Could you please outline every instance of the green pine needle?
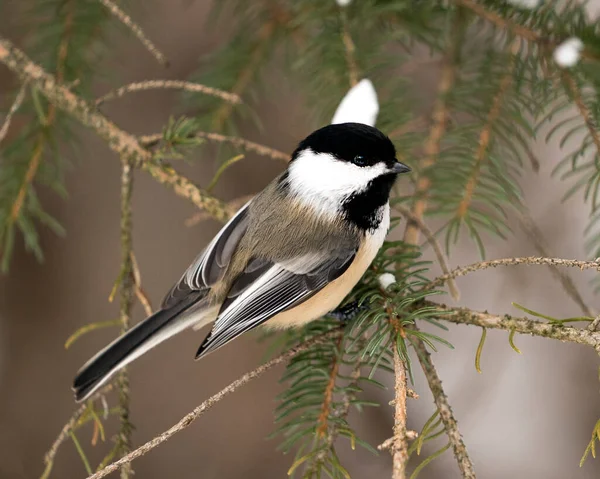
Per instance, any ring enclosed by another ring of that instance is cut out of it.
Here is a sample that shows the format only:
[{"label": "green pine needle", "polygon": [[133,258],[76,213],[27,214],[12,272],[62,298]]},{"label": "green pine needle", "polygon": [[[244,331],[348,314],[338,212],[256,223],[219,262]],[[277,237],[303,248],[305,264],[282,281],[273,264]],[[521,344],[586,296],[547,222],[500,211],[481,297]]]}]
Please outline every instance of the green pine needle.
[{"label": "green pine needle", "polygon": [[475,366],[476,370],[478,373],[482,373],[481,366],[481,357],[487,334],[487,329],[484,327],[482,327],[482,332],[481,336],[480,341],[477,348],[475,358]]},{"label": "green pine needle", "polygon": [[521,354],[522,354],[521,350],[514,344],[514,336],[516,332],[516,330],[515,329],[511,329],[508,339],[511,347],[516,353]]}]

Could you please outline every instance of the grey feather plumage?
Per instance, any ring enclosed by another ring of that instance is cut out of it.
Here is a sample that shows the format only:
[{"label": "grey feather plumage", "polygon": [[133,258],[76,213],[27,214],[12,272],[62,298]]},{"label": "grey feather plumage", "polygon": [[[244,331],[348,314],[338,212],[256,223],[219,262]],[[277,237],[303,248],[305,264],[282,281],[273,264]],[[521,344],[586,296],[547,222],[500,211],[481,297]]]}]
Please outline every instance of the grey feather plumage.
[{"label": "grey feather plumage", "polygon": [[[338,228],[309,211],[302,204],[278,191],[280,182],[278,177],[261,193],[238,211],[190,266],[165,297],[158,312],[112,343],[91,360],[78,372],[74,385],[77,399],[82,400],[90,395],[111,375],[130,361],[165,339],[193,325],[194,315],[221,305],[212,330],[200,347],[197,357],[217,349],[243,333],[260,325],[276,315],[313,295],[344,272],[357,251],[361,234],[358,229]],[[281,196],[275,206],[271,198],[273,194]],[[263,283],[255,287],[262,277]]]},{"label": "grey feather plumage", "polygon": [[[338,227],[320,217],[296,200],[280,192],[281,182],[279,177],[241,210],[219,234],[204,254],[191,266],[174,289],[192,291],[209,286],[209,281],[213,281],[209,297],[212,304],[221,305],[213,329],[200,348],[197,356],[217,349],[241,334],[262,324],[279,313],[310,297],[343,273],[350,263],[360,245],[361,233],[356,229]],[[273,202],[273,195],[279,195],[278,201]],[[197,281],[200,277],[204,278],[203,282]]]}]

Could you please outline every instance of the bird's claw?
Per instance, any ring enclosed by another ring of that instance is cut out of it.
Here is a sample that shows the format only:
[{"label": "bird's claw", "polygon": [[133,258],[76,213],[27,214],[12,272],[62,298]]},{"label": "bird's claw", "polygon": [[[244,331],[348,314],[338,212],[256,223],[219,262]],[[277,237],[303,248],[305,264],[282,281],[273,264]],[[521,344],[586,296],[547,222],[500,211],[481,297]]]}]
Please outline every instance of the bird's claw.
[{"label": "bird's claw", "polygon": [[342,322],[348,322],[356,318],[359,314],[368,309],[366,304],[359,305],[359,301],[353,301],[348,303],[343,306],[336,309],[326,315]]}]

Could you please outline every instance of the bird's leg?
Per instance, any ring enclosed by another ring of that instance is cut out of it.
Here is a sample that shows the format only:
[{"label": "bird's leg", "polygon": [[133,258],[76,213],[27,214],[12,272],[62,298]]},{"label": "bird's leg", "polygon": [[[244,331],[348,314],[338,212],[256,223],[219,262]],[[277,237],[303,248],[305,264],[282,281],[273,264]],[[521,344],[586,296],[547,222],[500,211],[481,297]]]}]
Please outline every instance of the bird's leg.
[{"label": "bird's leg", "polygon": [[346,304],[328,313],[327,316],[338,320],[344,322],[348,322],[356,318],[359,314],[368,309],[368,306],[365,304],[359,305],[359,302],[357,300]]}]

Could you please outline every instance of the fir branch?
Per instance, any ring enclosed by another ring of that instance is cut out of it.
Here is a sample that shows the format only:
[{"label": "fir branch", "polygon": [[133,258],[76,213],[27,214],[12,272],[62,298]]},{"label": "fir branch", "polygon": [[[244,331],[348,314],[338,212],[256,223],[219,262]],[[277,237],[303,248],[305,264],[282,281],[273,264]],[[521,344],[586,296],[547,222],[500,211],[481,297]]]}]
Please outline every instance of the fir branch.
[{"label": "fir branch", "polygon": [[[355,392],[358,386],[358,383],[361,377],[361,368],[363,364],[363,360],[361,355],[357,354],[354,363],[352,371],[350,375],[350,381],[347,387],[343,390],[341,405],[339,409],[335,411],[336,417],[341,417],[345,418],[348,415],[352,401],[355,396]],[[328,440],[329,443],[333,444],[336,434],[340,432],[335,427],[335,431],[330,433]],[[358,344],[358,348],[361,348],[364,344],[364,340],[359,340]]]},{"label": "fir branch", "polygon": [[[547,242],[543,234],[531,216],[528,210],[524,209],[518,216],[522,228],[533,243],[540,256],[548,258],[553,256],[549,249]],[[561,284],[565,292],[580,308],[586,316],[594,316],[590,308],[586,305],[571,276],[568,272],[551,264],[550,268],[553,275]]]},{"label": "fir branch", "polygon": [[[540,33],[527,27],[514,22],[511,20],[503,17],[497,13],[489,10],[484,6],[475,0],[454,0],[454,3],[470,10],[474,13],[497,27],[510,32],[530,42],[535,43],[549,51],[551,51],[566,39],[564,38],[556,40],[545,37]],[[589,48],[585,48],[581,53],[583,58],[591,60],[599,60],[600,58],[596,53]]]},{"label": "fir branch", "polygon": [[120,129],[100,113],[94,110],[81,98],[60,83],[60,78],[47,73],[39,66],[35,64],[21,51],[9,41],[0,37],[0,61],[24,80],[30,80],[51,103],[55,108],[59,108],[69,113],[86,126],[93,129],[103,139],[107,142],[110,148],[118,154],[127,156],[139,161],[148,161],[151,157],[150,153],[142,148],[133,136]]},{"label": "fir branch", "polygon": [[[394,435],[377,446],[377,450],[382,451],[386,450],[390,450],[394,445],[395,439]],[[406,437],[408,441],[413,441],[419,438],[419,434],[417,431],[411,430],[406,430]],[[410,389],[407,391],[411,391]],[[412,396],[407,396],[410,397]]]},{"label": "fir branch", "polygon": [[[28,190],[34,179],[39,167],[46,141],[46,135],[42,132],[40,132],[37,137],[36,144],[31,157],[28,163],[27,169],[20,186],[16,197],[11,209],[11,212],[7,222],[9,227],[15,223],[21,212]],[[47,126],[51,126],[53,122],[55,109],[51,105],[49,108],[49,112]]]},{"label": "fir branch", "polygon": [[96,100],[96,106],[99,106],[105,102],[114,99],[122,97],[127,94],[133,92],[157,89],[171,89],[192,92],[197,92],[216,97],[224,100],[233,104],[241,104],[241,99],[237,94],[228,92],[215,88],[192,82],[177,80],[145,80],[147,81],[136,82],[125,85],[106,94]]},{"label": "fir branch", "polygon": [[[356,354],[349,382],[343,389],[341,401],[333,411],[328,411],[325,420],[326,424],[329,416],[335,418],[330,424],[326,426],[325,443],[326,447],[313,457],[312,463],[307,466],[305,475],[314,475],[318,478],[320,469],[325,463],[327,450],[332,450],[335,442],[340,433],[341,426],[340,419],[345,421],[349,413],[352,402],[355,399],[359,381],[361,377],[361,367],[363,363],[361,354]],[[336,348],[339,354],[343,355],[345,351],[340,350],[343,337],[340,338]],[[364,341],[358,340],[358,350],[363,346]],[[338,355],[335,362],[338,366],[339,372],[339,362]],[[354,449],[354,437],[350,446]],[[331,398],[328,405],[331,406]],[[330,396],[334,393],[332,389]],[[338,372],[335,373],[337,378]]]},{"label": "fir branch", "polygon": [[[242,71],[233,88],[232,92],[240,97],[250,84],[260,64],[269,42],[274,34],[277,22],[275,19],[271,19],[260,28],[258,35],[258,42],[251,54],[245,67]],[[213,123],[214,130],[221,130],[234,109],[231,104],[224,104],[216,111]]]},{"label": "fir branch", "polygon": [[600,314],[595,317],[595,318],[588,326],[588,331],[594,332],[598,331],[600,324]]},{"label": "fir branch", "polygon": [[[418,217],[407,208],[400,204],[398,204],[393,207],[401,214],[416,225],[424,235],[427,241],[432,247],[442,271],[447,276],[450,272],[447,260],[440,245],[431,229],[428,227],[422,219]],[[448,287],[452,298],[457,302],[460,298],[460,292],[453,278],[448,278]]]},{"label": "fir branch", "polygon": [[322,438],[326,436],[329,428],[328,419],[331,413],[331,407],[333,399],[333,395],[336,382],[338,376],[341,358],[340,356],[342,353],[340,352],[343,339],[342,335],[336,342],[336,348],[337,353],[332,362],[328,381],[325,388],[323,401],[320,414],[317,420],[317,427],[316,432],[317,436]]},{"label": "fir branch", "polygon": [[340,8],[340,13],[342,28],[342,40],[344,47],[348,69],[349,82],[351,87],[355,86],[358,82],[359,78],[359,71],[355,54],[356,48],[350,33],[349,25],[347,13],[345,8]]},{"label": "fir branch", "polygon": [[[204,139],[218,143],[228,143],[238,148],[277,160],[290,161],[290,155],[270,147],[238,137],[230,136],[226,136],[221,134],[201,131],[196,131],[191,137]],[[155,134],[138,137],[141,144],[148,148],[152,148],[159,144],[163,138],[163,134]]]},{"label": "fir branch", "polygon": [[427,305],[438,308],[441,314],[438,319],[458,324],[474,325],[484,328],[501,329],[509,332],[513,330],[518,333],[554,339],[565,342],[570,342],[590,346],[600,354],[600,332],[577,328],[554,323],[544,323],[539,321],[515,317],[506,314],[502,316],[477,311],[466,308],[454,308],[441,304],[425,301]]},{"label": "fir branch", "polygon": [[106,8],[138,38],[143,45],[150,53],[162,66],[166,67],[170,64],[165,56],[153,43],[145,34],[141,28],[117,5],[111,0],[99,0]]},{"label": "fir branch", "polygon": [[[462,477],[466,479],[475,479],[476,475],[471,461],[459,430],[457,422],[453,414],[448,398],[443,389],[441,380],[433,363],[431,355],[423,342],[417,336],[411,336],[411,341],[414,347],[433,396],[435,404],[438,410],[454,452]],[[416,325],[411,328],[418,330]]]},{"label": "fir branch", "polygon": [[[131,311],[134,297],[133,291],[135,287],[133,276],[132,249],[132,215],[131,200],[133,185],[133,169],[129,161],[124,161],[122,166],[121,187],[121,250],[120,295],[120,310],[121,334],[125,334],[130,326]],[[126,367],[120,371],[117,381],[117,386],[120,410],[120,428],[117,438],[116,452],[122,456],[129,453],[131,449],[131,435],[133,428],[129,418],[130,414],[130,399],[129,380]],[[121,479],[128,479],[134,474],[129,462],[121,470]]]},{"label": "fir branch", "polygon": [[21,87],[14,100],[8,112],[5,117],[4,121],[0,129],[0,143],[2,142],[8,132],[13,117],[20,107],[24,99],[28,84],[24,82]]},{"label": "fir branch", "polygon": [[52,469],[56,455],[61,445],[69,436],[70,432],[76,428],[81,418],[86,412],[95,399],[111,391],[113,388],[113,384],[108,384],[95,393],[87,402],[79,407],[63,427],[54,442],[44,456],[45,468],[40,479],[48,479],[52,470]]},{"label": "fir branch", "polygon": [[52,104],[70,114],[85,126],[94,130],[102,139],[106,141],[110,149],[119,154],[120,157],[132,160],[135,165],[146,171],[158,181],[163,184],[171,186],[177,194],[188,199],[198,207],[204,209],[216,219],[223,222],[229,218],[230,214],[223,202],[213,197],[199,188],[186,178],[175,172],[170,166],[153,162],[151,153],[147,149],[143,148],[134,136],[121,129],[100,113],[92,108],[81,98],[73,93],[66,87],[58,83],[55,77],[49,74],[33,62],[9,41],[0,36],[0,62],[4,63],[24,80],[30,80]]},{"label": "fir branch", "polygon": [[487,119],[479,135],[479,145],[476,152],[474,165],[470,176],[466,184],[462,199],[459,203],[456,213],[456,217],[460,220],[465,218],[468,213],[473,197],[474,193],[479,181],[482,167],[486,159],[492,136],[493,126],[500,115],[505,96],[513,81],[513,73],[515,68],[516,56],[520,47],[520,42],[514,39],[510,48],[509,64],[506,72],[502,78],[487,115]]},{"label": "fir branch", "polygon": [[167,430],[117,461],[88,477],[88,479],[100,479],[130,463],[135,459],[145,454],[169,439],[175,434],[186,428],[223,398],[234,392],[242,386],[259,377],[269,370],[278,365],[288,361],[297,355],[307,350],[316,345],[338,338],[343,332],[341,328],[337,328],[319,336],[296,347],[280,355],[239,378],[222,390],[209,398],[184,417],[176,424]]},{"label": "fir branch", "polygon": [[525,257],[509,258],[480,262],[463,267],[456,268],[448,274],[440,276],[427,284],[424,290],[430,290],[445,283],[449,278],[455,278],[469,274],[473,272],[490,268],[494,268],[498,266],[524,265],[542,265],[571,267],[575,267],[581,270],[590,269],[595,269],[600,272],[600,259],[593,261],[571,260],[567,259],[555,258],[535,257]]},{"label": "fir branch", "polygon": [[[597,89],[592,75],[582,76],[573,71],[562,70],[560,74],[561,83],[565,91],[568,103],[561,98],[563,107],[574,103],[577,109],[578,114],[561,122],[551,130],[547,137],[547,142],[558,129],[565,129],[566,133],[561,141],[560,146],[564,145],[573,134],[583,129],[587,130],[587,134],[581,141],[581,146],[560,161],[553,171],[553,175],[563,172],[559,179],[576,178],[575,182],[563,197],[563,201],[579,191],[583,191],[584,202],[591,202],[591,216],[590,221],[585,231],[586,241],[586,249],[592,257],[600,257],[600,238],[598,231],[600,217],[598,213],[600,189],[600,135],[598,131],[598,112]],[[560,109],[560,103],[544,119],[542,123],[550,119]],[[567,125],[580,117],[583,119],[583,124]],[[590,149],[595,150],[593,155],[586,155]],[[588,82],[587,94],[584,79]]]},{"label": "fir branch", "polygon": [[482,18],[499,27],[507,30],[531,42],[538,42],[542,41],[542,35],[524,26],[515,23],[493,12],[489,11],[475,0],[454,0],[456,4],[460,5],[470,10]]},{"label": "fir branch", "polygon": [[[407,414],[406,410],[407,388],[407,383],[406,366],[404,362],[401,358],[398,350],[397,341],[392,341],[395,382],[394,385],[394,405],[395,409],[393,430],[394,438],[393,446],[390,447],[393,462],[392,479],[406,479],[406,467],[408,460],[407,427],[406,428]],[[395,334],[401,334],[397,330]]]},{"label": "fir branch", "polygon": [[[441,141],[446,131],[449,119],[449,113],[448,96],[455,83],[458,69],[457,60],[462,45],[462,33],[463,15],[459,9],[456,14],[451,37],[443,62],[436,93],[436,98],[431,117],[431,127],[424,145],[424,156],[420,162],[419,167],[420,172],[417,181],[414,195],[415,201],[411,210],[417,218],[422,219],[427,207],[427,194],[431,184],[431,180],[428,175],[428,170],[437,162],[441,147]],[[404,233],[404,241],[409,244],[418,244],[419,236],[419,227],[409,221]]]},{"label": "fir branch", "polygon": [[561,75],[564,82],[567,86],[569,95],[573,100],[589,132],[597,151],[597,154],[600,158],[600,137],[592,115],[590,111],[584,102],[581,92],[573,76],[567,70],[563,70]]},{"label": "fir branch", "polygon": [[281,160],[287,162],[290,160],[290,155],[270,147],[254,142],[247,140],[241,138],[221,135],[217,133],[205,132],[196,132],[196,136],[218,143],[228,143],[238,148],[241,148],[251,152],[277,160]]},{"label": "fir branch", "polygon": [[[37,135],[36,144],[31,157],[24,177],[12,207],[8,222],[8,228],[17,221],[24,203],[29,187],[32,183],[37,173],[48,137],[46,130],[52,127],[56,119],[56,108],[54,104],[49,104],[45,117],[43,127]],[[63,83],[65,74],[65,66],[69,49],[69,45],[75,12],[74,0],[70,0],[68,13],[65,19],[64,30],[58,48],[56,66],[56,79],[57,83]],[[27,84],[27,79],[22,83]]]}]

